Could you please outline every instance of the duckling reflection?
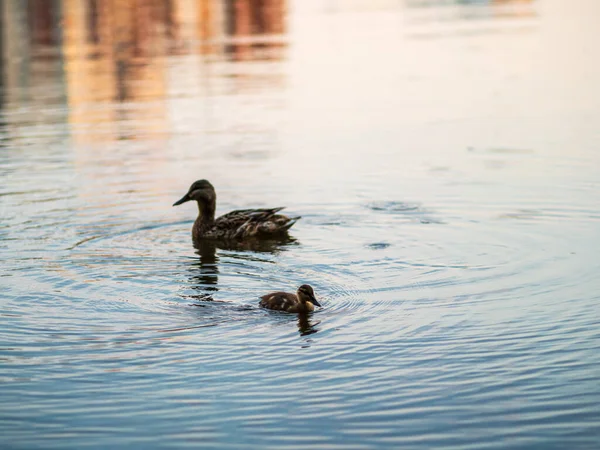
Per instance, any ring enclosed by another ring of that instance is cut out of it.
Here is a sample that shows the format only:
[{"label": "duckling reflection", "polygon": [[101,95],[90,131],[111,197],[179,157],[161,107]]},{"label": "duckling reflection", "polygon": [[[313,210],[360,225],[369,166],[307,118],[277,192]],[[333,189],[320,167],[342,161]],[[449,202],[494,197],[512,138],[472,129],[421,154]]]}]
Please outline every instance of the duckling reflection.
[{"label": "duckling reflection", "polygon": [[308,314],[304,313],[300,313],[298,316],[298,329],[301,336],[306,336],[319,332],[315,327],[321,322],[312,323],[310,319]]},{"label": "duckling reflection", "polygon": [[283,292],[275,292],[262,296],[259,305],[264,308],[292,313],[306,313],[314,311],[314,306],[318,306],[321,307],[321,305],[316,299],[313,288],[309,285],[305,284],[299,287],[296,294]]}]

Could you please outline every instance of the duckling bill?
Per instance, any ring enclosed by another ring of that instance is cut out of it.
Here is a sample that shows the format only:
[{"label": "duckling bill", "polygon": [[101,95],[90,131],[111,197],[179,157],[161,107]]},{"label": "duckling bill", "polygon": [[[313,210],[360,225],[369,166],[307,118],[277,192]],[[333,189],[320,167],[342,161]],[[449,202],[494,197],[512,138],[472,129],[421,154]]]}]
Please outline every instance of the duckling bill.
[{"label": "duckling bill", "polygon": [[213,239],[236,240],[248,238],[270,238],[285,235],[300,217],[289,217],[282,214],[276,214],[285,207],[265,209],[254,209],[236,210],[223,215],[215,219],[216,203],[216,192],[212,184],[208,181],[203,179],[193,183],[186,194],[172,206],[176,206],[194,200],[198,203],[199,214],[192,228],[192,235],[194,242],[203,239]]},{"label": "duckling bill", "polygon": [[296,294],[283,292],[275,292],[262,296],[259,305],[264,308],[292,313],[305,313],[314,311],[314,306],[322,306],[316,299],[313,288],[309,285],[306,284],[299,287]]}]

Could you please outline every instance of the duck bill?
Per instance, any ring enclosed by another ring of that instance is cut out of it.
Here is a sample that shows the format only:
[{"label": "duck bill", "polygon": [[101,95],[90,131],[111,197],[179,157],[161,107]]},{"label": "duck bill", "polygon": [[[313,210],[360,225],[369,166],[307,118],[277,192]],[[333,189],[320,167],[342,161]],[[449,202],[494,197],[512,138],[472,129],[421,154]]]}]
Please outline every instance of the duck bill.
[{"label": "duck bill", "polygon": [[312,303],[316,306],[321,307],[323,306],[318,302],[314,296],[313,295],[310,299],[311,303]]},{"label": "duck bill", "polygon": [[191,200],[191,199],[189,196],[189,194],[185,194],[182,198],[173,204],[172,206],[176,206]]}]

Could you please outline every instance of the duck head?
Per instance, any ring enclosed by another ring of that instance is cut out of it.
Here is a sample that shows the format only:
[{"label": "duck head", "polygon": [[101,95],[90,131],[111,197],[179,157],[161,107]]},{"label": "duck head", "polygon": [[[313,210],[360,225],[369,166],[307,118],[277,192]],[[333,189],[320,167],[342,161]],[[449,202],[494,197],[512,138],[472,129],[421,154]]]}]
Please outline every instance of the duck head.
[{"label": "duck head", "polygon": [[179,200],[172,205],[176,206],[189,201],[194,200],[201,204],[210,205],[214,205],[216,202],[216,194],[215,190],[213,186],[209,181],[203,179],[195,182],[191,185],[187,193]]},{"label": "duck head", "polygon": [[321,304],[316,300],[313,288],[309,285],[305,284],[298,287],[297,294],[299,299],[304,302],[309,302],[317,306],[321,307]]}]

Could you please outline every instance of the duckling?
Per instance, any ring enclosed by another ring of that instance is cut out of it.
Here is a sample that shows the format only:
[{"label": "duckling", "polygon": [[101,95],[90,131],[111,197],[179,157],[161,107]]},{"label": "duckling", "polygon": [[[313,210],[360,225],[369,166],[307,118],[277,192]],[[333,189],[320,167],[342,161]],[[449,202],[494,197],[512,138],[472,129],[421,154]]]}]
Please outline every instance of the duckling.
[{"label": "duckling", "polygon": [[214,187],[209,181],[202,179],[193,183],[186,194],[172,206],[176,206],[194,199],[198,202],[199,214],[192,228],[192,237],[194,242],[205,239],[239,240],[249,238],[268,238],[286,234],[300,217],[288,217],[278,213],[283,207],[267,209],[255,209],[237,210],[230,212],[215,219],[216,201],[216,193]]},{"label": "duckling", "polygon": [[259,305],[264,308],[294,313],[305,313],[314,311],[314,305],[321,307],[321,304],[316,300],[313,289],[310,285],[305,284],[298,287],[297,294],[282,292],[275,292],[262,296]]}]

